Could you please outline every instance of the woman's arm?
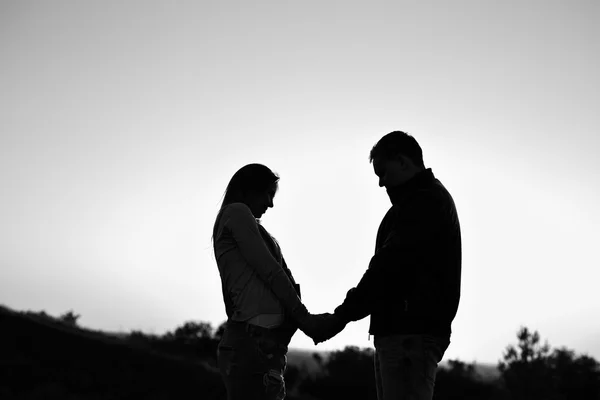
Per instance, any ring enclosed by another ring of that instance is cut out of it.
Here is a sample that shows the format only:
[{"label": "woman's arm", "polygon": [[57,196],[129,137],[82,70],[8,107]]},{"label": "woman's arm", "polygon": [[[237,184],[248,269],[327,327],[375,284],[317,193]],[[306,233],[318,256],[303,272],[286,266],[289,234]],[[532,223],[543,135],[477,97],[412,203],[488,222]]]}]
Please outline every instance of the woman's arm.
[{"label": "woman's arm", "polygon": [[285,309],[289,311],[295,319],[303,318],[308,312],[302,303],[291,281],[286,273],[269,251],[259,231],[256,221],[249,208],[244,203],[233,203],[228,206],[222,217],[222,223],[230,229],[242,255],[251,267],[255,269],[259,277],[273,292],[282,303]]},{"label": "woman's arm", "polygon": [[284,270],[288,276],[299,298],[301,299],[300,285],[294,279],[290,269],[288,268],[284,258],[282,256],[282,265]]}]

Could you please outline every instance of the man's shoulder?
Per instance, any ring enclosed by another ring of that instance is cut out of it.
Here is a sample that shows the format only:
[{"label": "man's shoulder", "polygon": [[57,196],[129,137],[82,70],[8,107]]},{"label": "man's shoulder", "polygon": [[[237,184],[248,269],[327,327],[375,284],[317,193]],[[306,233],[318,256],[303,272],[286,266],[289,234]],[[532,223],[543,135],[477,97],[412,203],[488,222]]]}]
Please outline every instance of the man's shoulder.
[{"label": "man's shoulder", "polygon": [[413,203],[417,205],[430,206],[434,207],[452,202],[452,197],[450,193],[439,179],[435,178],[431,184],[414,192],[411,199]]},{"label": "man's shoulder", "polygon": [[442,196],[438,186],[433,184],[431,186],[420,188],[411,193],[407,198],[405,203],[401,209],[403,212],[410,213],[418,212],[420,210],[426,210],[434,207],[442,201]]},{"label": "man's shoulder", "polygon": [[384,219],[391,219],[401,223],[410,221],[435,219],[443,214],[450,204],[453,204],[451,197],[442,184],[432,183],[432,185],[415,190],[410,195],[406,197],[402,203],[393,205]]}]

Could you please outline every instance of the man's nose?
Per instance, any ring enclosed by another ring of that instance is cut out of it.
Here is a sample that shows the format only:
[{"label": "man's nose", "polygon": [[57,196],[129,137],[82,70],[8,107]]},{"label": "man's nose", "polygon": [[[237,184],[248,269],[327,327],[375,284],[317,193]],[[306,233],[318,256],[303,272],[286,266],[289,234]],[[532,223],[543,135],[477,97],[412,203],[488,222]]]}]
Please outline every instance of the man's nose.
[{"label": "man's nose", "polygon": [[380,178],[379,181],[379,187],[383,187],[385,185],[384,182],[383,178]]}]

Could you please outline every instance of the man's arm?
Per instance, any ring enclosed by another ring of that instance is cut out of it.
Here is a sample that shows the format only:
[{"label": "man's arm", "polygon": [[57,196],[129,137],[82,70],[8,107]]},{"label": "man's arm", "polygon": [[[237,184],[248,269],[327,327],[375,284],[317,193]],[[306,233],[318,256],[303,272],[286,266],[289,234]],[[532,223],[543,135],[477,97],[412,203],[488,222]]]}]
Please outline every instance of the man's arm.
[{"label": "man's arm", "polygon": [[[430,237],[436,233],[438,225],[436,221],[439,217],[439,207],[433,197],[428,192],[420,192],[415,195],[410,203],[406,205],[405,209],[398,211],[383,245],[371,259],[367,270],[356,287],[349,290],[343,303],[335,309],[335,314],[347,322],[359,320],[371,314],[376,304],[385,279],[390,277],[388,271],[392,268],[403,268],[403,264],[412,266],[423,250],[423,244],[427,242]],[[412,271],[404,271],[402,279],[408,279]]]},{"label": "man's arm", "polygon": [[343,303],[335,309],[334,314],[346,323],[352,321],[357,321],[364,318],[372,313],[372,307],[375,300],[374,291],[377,289],[378,283],[382,277],[384,271],[383,263],[379,262],[374,262],[378,253],[372,257],[367,270],[363,275],[357,286],[349,290]]}]

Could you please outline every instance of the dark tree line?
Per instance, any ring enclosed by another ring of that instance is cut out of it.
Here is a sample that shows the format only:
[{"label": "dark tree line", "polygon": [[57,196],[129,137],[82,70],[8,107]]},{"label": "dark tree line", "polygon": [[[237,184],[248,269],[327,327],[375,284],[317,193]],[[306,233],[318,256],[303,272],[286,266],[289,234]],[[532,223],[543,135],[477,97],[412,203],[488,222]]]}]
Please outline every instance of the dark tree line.
[{"label": "dark tree line", "polygon": [[[501,360],[498,364],[499,376],[492,379],[480,376],[475,365],[462,362],[458,360],[449,360],[447,367],[438,369],[434,400],[551,400],[600,399],[600,364],[593,358],[586,355],[576,355],[574,351],[564,348],[551,349],[547,343],[541,344],[538,332],[531,332],[523,326],[517,333],[518,344],[508,346]],[[304,376],[299,377],[303,371],[292,368],[293,383],[296,393],[308,395],[312,398],[323,399],[333,398],[342,399],[350,399],[359,398],[376,400],[373,360],[373,350],[347,346],[344,350],[332,352],[325,362],[321,360],[322,370],[316,377],[310,377],[304,370]]]},{"label": "dark tree line", "polygon": [[502,360],[499,364],[499,368],[502,373],[503,384],[511,395],[511,399],[518,400],[532,399],[536,398],[551,400],[584,399],[600,399],[600,365],[595,359],[586,355],[576,355],[575,352],[564,347],[551,349],[547,342],[542,345],[537,331],[533,333],[523,326],[517,334],[518,342],[517,346],[508,346]]},{"label": "dark tree line", "polygon": [[224,328],[224,324],[215,330],[210,323],[189,321],[178,327],[174,331],[170,331],[162,335],[147,335],[139,331],[134,331],[129,334],[128,338],[131,342],[148,346],[154,350],[172,354],[180,357],[205,360],[215,368],[217,362],[216,357],[217,347],[221,337]]},{"label": "dark tree line", "polygon": [[[579,355],[565,347],[553,348],[546,342],[542,344],[539,333],[523,327],[517,332],[517,343],[508,345],[497,366],[497,375],[491,377],[479,375],[477,366],[457,360],[449,360],[446,366],[438,369],[434,400],[460,399],[465,400],[560,400],[583,399],[600,400],[600,364],[593,358],[587,355]],[[324,357],[315,352],[313,356],[319,368],[316,374],[303,367],[289,364],[285,376],[290,400],[347,399],[376,399],[373,359],[373,349],[349,346],[342,350],[335,351]],[[210,375],[214,394],[210,398],[222,397],[224,392],[216,368],[216,349],[223,332],[224,324],[215,329],[209,323],[190,321],[163,335],[151,335],[135,330],[123,338],[132,349],[149,350],[158,354],[164,354],[184,362],[207,362],[216,375]],[[45,312],[24,314],[46,321],[52,320],[69,329],[78,330],[77,321],[80,316],[70,311],[57,318],[50,317]],[[114,364],[116,354],[123,354],[121,370],[130,375],[135,373],[126,368],[126,364],[138,359],[126,352],[124,348],[110,352]],[[63,340],[60,332],[49,331],[55,342],[65,341],[65,349],[73,343],[73,339]],[[159,368],[160,363],[147,359],[148,365]],[[38,340],[51,340],[48,334],[40,335]],[[85,342],[91,352],[96,351],[91,342]],[[21,331],[31,335],[30,328]],[[16,359],[23,358],[15,352]],[[30,340],[37,340],[34,333]],[[95,364],[103,362],[97,358]],[[14,366],[8,369],[14,373]],[[97,379],[104,380],[97,374]],[[30,348],[29,344],[23,351]]]}]

